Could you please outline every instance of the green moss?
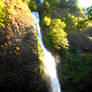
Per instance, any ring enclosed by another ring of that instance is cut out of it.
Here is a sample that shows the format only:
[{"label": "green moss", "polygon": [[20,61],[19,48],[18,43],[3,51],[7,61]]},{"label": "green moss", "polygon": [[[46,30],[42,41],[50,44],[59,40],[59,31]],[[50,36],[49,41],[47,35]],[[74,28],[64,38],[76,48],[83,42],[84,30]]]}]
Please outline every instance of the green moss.
[{"label": "green moss", "polygon": [[6,18],[8,14],[5,8],[5,6],[2,0],[0,0],[0,28],[4,27],[2,28],[4,28],[7,21],[7,18]]}]

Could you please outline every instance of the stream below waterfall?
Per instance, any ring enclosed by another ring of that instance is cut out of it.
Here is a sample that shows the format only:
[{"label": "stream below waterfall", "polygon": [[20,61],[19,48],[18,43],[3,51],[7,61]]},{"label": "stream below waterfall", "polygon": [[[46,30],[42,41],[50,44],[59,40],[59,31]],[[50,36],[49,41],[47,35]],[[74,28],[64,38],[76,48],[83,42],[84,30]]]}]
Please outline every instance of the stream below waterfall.
[{"label": "stream below waterfall", "polygon": [[43,51],[43,59],[44,71],[47,76],[48,74],[48,76],[50,79],[51,92],[61,92],[60,84],[57,76],[56,66],[55,59],[52,55],[45,47],[42,40],[42,37],[40,29],[40,22],[39,13],[37,12],[32,12],[32,14],[35,20],[37,28],[38,38],[40,44]]}]

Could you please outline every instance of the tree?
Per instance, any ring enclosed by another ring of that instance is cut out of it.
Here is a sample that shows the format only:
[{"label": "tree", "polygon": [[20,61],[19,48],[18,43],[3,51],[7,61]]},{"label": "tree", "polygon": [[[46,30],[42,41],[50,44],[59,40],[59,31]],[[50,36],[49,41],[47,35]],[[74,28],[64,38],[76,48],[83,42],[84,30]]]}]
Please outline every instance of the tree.
[{"label": "tree", "polygon": [[31,11],[37,11],[38,7],[37,4],[37,0],[30,0],[29,5],[29,9],[30,7]]},{"label": "tree", "polygon": [[88,19],[88,20],[92,20],[92,6],[88,8],[87,7]]},{"label": "tree", "polygon": [[81,15],[79,14],[84,15],[83,10],[82,8],[78,7],[78,0],[61,0],[60,6],[62,7],[60,8],[63,8],[67,10],[72,13],[75,13],[77,15]]}]

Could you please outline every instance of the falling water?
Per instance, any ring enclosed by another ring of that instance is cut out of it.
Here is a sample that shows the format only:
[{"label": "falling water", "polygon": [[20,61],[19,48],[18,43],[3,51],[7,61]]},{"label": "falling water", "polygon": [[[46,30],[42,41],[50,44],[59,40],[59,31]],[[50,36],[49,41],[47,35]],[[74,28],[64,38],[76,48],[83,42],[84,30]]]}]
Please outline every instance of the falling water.
[{"label": "falling water", "polygon": [[57,75],[56,66],[55,59],[52,55],[45,47],[42,40],[42,37],[40,29],[40,24],[39,13],[37,12],[32,12],[34,18],[37,26],[38,35],[38,39],[43,51],[43,56],[44,54],[43,59],[44,57],[43,61],[44,69],[45,74],[49,76],[50,80],[51,90],[51,92],[61,92],[60,87],[59,81]]}]

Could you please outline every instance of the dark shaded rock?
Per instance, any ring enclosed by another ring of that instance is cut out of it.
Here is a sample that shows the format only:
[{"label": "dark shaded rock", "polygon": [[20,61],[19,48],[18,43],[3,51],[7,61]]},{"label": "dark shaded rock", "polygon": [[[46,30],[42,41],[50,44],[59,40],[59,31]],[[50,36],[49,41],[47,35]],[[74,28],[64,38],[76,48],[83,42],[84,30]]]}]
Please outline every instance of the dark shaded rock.
[{"label": "dark shaded rock", "polygon": [[[0,39],[4,39],[2,40],[0,40],[0,92],[36,92],[42,92],[40,91],[44,89],[40,89],[40,82],[41,77],[40,77],[38,68],[39,64],[37,52],[37,41],[36,28],[34,20],[30,11],[26,3],[22,2],[22,0],[3,0],[8,13],[8,24],[7,22],[5,28],[0,29],[0,30],[4,31],[4,33]],[[11,7],[12,6],[14,7]]]},{"label": "dark shaded rock", "polygon": [[92,36],[92,28],[91,28],[84,30],[85,31],[78,33],[80,32],[75,33],[75,32],[68,35],[68,37],[70,48],[71,50],[71,48],[75,48],[79,49],[83,51],[92,51],[92,38],[91,40]]}]

